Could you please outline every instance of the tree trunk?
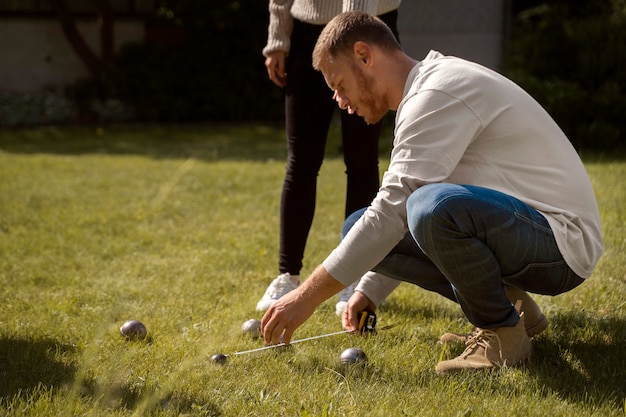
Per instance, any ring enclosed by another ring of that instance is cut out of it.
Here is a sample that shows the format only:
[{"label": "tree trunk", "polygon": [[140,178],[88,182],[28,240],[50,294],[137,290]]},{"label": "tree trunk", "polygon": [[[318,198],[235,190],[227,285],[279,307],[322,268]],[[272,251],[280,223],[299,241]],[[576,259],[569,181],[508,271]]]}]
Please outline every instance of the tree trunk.
[{"label": "tree trunk", "polygon": [[114,56],[114,45],[113,14],[110,0],[97,0],[97,4],[99,11],[99,21],[98,21],[100,32],[100,37],[101,57],[107,67],[113,64]]},{"label": "tree trunk", "polygon": [[[78,29],[75,21],[68,10],[64,0],[50,0],[56,11],[57,16],[61,24],[66,37],[76,53],[93,77],[100,82],[104,81],[105,62],[91,49]],[[98,0],[98,5],[100,8],[100,3],[109,3],[109,0]],[[106,19],[109,23],[107,24],[112,27],[110,17]]]}]

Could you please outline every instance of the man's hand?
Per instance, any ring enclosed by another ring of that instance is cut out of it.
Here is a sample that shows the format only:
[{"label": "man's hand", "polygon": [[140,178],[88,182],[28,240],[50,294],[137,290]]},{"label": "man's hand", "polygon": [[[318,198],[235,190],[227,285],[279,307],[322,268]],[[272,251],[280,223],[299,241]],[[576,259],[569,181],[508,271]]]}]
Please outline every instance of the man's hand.
[{"label": "man's hand", "polygon": [[362,312],[365,311],[375,312],[376,307],[372,301],[359,291],[355,291],[347,303],[346,308],[342,316],[342,325],[343,329],[352,331],[359,330],[359,322]]},{"label": "man's hand", "polygon": [[261,322],[261,327],[265,345],[284,343],[289,344],[294,331],[311,316],[317,306],[324,301],[345,287],[330,275],[323,266],[319,266],[308,279],[303,282],[298,288],[288,293],[275,302],[264,315]]},{"label": "man's hand", "polygon": [[282,88],[286,86],[286,76],[285,69],[286,53],[283,51],[275,51],[268,54],[268,55],[265,61],[265,66],[266,66],[269,78],[273,83]]},{"label": "man's hand", "polygon": [[294,331],[298,327],[307,320],[314,311],[317,305],[306,298],[302,293],[302,286],[284,295],[271,306],[262,318],[261,327],[265,345],[269,345],[282,343],[289,344]]}]

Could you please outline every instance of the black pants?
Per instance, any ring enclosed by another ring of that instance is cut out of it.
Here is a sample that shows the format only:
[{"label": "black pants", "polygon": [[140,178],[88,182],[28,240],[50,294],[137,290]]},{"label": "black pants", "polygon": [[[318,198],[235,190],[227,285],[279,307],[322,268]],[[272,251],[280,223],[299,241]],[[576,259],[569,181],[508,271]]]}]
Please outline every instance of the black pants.
[{"label": "black pants", "polygon": [[[324,26],[308,24],[295,20],[291,38],[291,50],[286,64],[287,80],[285,91],[285,113],[288,154],[286,172],[281,196],[280,217],[279,273],[300,274],[305,247],[315,210],[317,179],[323,160],[327,137],[333,113],[338,107],[332,97],[333,93],[326,84],[322,74],[312,68],[312,53],[318,37]],[[370,203],[380,187],[378,161],[378,143],[382,124],[367,125],[360,116],[341,111],[342,145],[347,178],[345,217]],[[380,16],[398,38],[396,23],[397,10]]]}]

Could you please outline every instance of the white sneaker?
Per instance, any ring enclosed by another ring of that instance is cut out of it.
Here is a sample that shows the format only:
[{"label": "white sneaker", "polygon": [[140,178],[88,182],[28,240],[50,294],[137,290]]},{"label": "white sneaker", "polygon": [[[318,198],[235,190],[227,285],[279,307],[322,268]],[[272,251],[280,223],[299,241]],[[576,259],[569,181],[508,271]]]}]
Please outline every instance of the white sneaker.
[{"label": "white sneaker", "polygon": [[258,311],[266,311],[273,303],[284,295],[298,287],[300,283],[299,280],[299,275],[291,275],[288,273],[284,273],[277,276],[268,287],[264,295],[257,304],[256,309]]},{"label": "white sneaker", "polygon": [[339,292],[339,300],[336,304],[336,314],[341,317],[346,308],[348,301],[353,294],[355,289],[359,282],[359,279],[357,281],[343,289],[343,290]]}]

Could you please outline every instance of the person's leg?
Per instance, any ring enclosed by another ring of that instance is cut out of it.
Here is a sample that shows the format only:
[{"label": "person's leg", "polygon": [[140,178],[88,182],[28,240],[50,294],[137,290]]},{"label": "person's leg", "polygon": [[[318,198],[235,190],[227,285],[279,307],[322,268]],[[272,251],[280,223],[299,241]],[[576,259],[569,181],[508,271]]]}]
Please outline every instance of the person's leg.
[{"label": "person's leg", "polygon": [[323,160],[328,130],[334,109],[332,93],[328,88],[321,73],[312,69],[311,56],[314,43],[321,28],[296,22],[292,38],[292,51],[288,60],[285,104],[287,145],[288,153],[286,170],[281,197],[280,214],[279,271],[299,275],[307,239],[314,216],[316,196],[317,177]]},{"label": "person's leg", "polygon": [[[412,283],[430,291],[436,292],[454,302],[458,303],[452,285],[435,265],[422,251],[416,243],[411,234],[408,231],[403,239],[379,264],[374,267],[374,271],[390,277]],[[512,304],[522,299],[521,311],[525,314],[524,326],[528,337],[536,336],[548,327],[548,320],[530,295],[523,290],[506,285],[505,294]],[[439,343],[466,343],[477,330],[476,326],[471,334],[446,333],[440,337]],[[363,208],[350,215],[344,223],[341,234],[342,240],[367,208]]]},{"label": "person's leg", "polygon": [[321,73],[312,69],[312,51],[321,27],[296,21],[293,28],[291,50],[286,64],[287,82],[285,89],[285,114],[287,145],[287,161],[280,202],[280,220],[278,266],[279,276],[271,282],[262,298],[257,304],[257,310],[264,311],[275,301],[299,285],[299,277],[307,239],[314,216],[316,196],[317,176],[323,160],[329,126],[335,106],[331,92],[328,88]]},{"label": "person's leg", "polygon": [[[371,270],[392,278],[420,286],[420,287],[430,291],[436,292],[454,302],[457,302],[454,292],[450,283],[434,264],[422,251],[417,245],[411,234],[407,232],[405,236],[383,260]],[[363,208],[356,211],[347,217],[342,228],[341,236],[342,240],[354,224],[363,214],[367,208]]]},{"label": "person's leg", "polygon": [[378,145],[382,126],[382,122],[371,125],[367,124],[364,119],[355,114],[350,114],[346,111],[341,111],[341,120],[342,142],[344,160],[346,167],[346,178],[347,182],[345,206],[345,213],[346,217],[358,209],[369,205],[378,191],[380,184]]},{"label": "person's leg", "polygon": [[438,362],[435,372],[444,374],[464,369],[476,369],[518,365],[529,358],[532,348],[526,325],[526,316],[521,309],[523,301],[518,300],[513,307],[506,294],[504,284],[538,293],[555,295],[573,288],[584,281],[576,276],[565,263],[559,251],[548,222],[540,213],[512,196],[481,187],[446,184],[432,184],[420,188],[409,197],[407,204],[408,228],[417,244],[449,281],[466,316],[477,328],[467,340],[465,352],[455,358]]},{"label": "person's leg", "polygon": [[[411,234],[407,232],[405,236],[396,246],[373,270],[386,276],[417,285],[427,290],[435,292],[458,304],[453,287],[436,265],[428,258],[416,243]],[[522,310],[527,314],[526,327],[529,338],[545,330],[548,324],[547,320],[535,302],[524,290],[505,284],[505,292],[508,299],[513,303],[519,299],[523,300]],[[363,208],[351,214],[344,223],[341,233],[342,240],[354,224],[363,214],[367,208]],[[465,341],[468,335],[446,333],[439,341]]]},{"label": "person's leg", "polygon": [[519,317],[505,293],[504,284],[535,293],[555,295],[570,290],[584,281],[576,276],[567,265],[560,253],[547,220],[537,211],[515,198],[493,190],[474,186],[447,184],[432,184],[420,188],[411,195],[407,203],[407,216],[410,233],[417,244],[442,273],[452,286],[458,301],[470,322],[481,328],[494,328],[517,325]]},{"label": "person's leg", "polygon": [[379,17],[390,29],[395,36],[399,43],[400,41],[399,34],[397,26],[398,9],[387,12],[379,16]]}]

